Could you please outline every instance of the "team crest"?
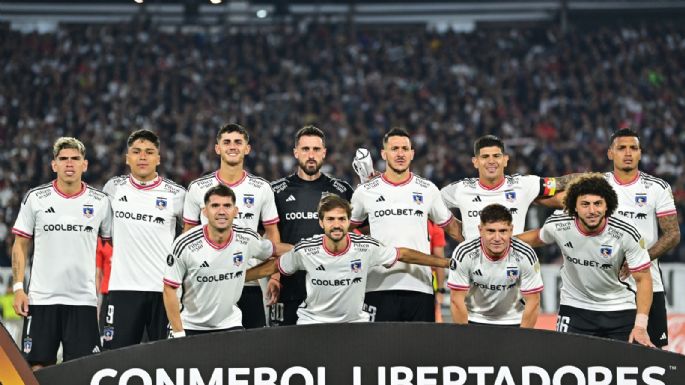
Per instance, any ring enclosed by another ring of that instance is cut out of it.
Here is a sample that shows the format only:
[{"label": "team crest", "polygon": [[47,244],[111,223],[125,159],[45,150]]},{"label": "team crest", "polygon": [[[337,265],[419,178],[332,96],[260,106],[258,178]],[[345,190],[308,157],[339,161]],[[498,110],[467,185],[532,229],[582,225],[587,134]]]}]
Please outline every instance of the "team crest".
[{"label": "team crest", "polygon": [[356,259],[351,261],[351,271],[355,273],[357,273],[361,271],[362,265],[361,259]]},{"label": "team crest", "polygon": [[519,276],[519,271],[518,267],[513,266],[511,267],[507,267],[506,272],[506,277],[508,281],[512,281],[513,282],[517,280]]},{"label": "team crest", "polygon": [[612,247],[607,245],[602,245],[600,249],[600,253],[603,257],[607,258],[611,258],[612,254]]},{"label": "team crest", "polygon": [[507,202],[512,203],[516,201],[516,192],[514,191],[505,191],[505,198]]},{"label": "team crest", "polygon": [[244,259],[244,258],[241,252],[240,252],[233,254],[233,261],[235,266],[240,266],[242,263]]},{"label": "team crest", "polygon": [[423,196],[421,193],[415,192],[413,194],[413,201],[417,204],[421,205],[422,204],[424,200],[423,201]]},{"label": "team crest", "polygon": [[174,260],[174,256],[171,254],[170,253],[167,257],[166,261],[168,266],[172,267],[173,266],[175,262]]},{"label": "team crest", "polygon": [[114,331],[114,327],[112,326],[105,326],[103,329],[103,340],[106,341],[110,341],[113,339]]},{"label": "team crest", "polygon": [[245,207],[250,208],[254,206],[255,200],[254,196],[252,195],[245,195],[243,198],[243,202]]},{"label": "team crest", "polygon": [[84,205],[83,208],[83,215],[87,218],[91,218],[94,214],[94,209],[93,205]]},{"label": "team crest", "polygon": [[166,209],[167,205],[167,198],[163,197],[157,197],[156,200],[156,208],[160,209],[158,210],[162,210]]},{"label": "team crest", "polygon": [[635,203],[640,207],[642,207],[646,205],[647,203],[647,195],[644,193],[636,193],[635,198]]},{"label": "team crest", "polygon": [[23,342],[23,352],[27,354],[32,350],[32,338],[28,337],[26,337]]}]

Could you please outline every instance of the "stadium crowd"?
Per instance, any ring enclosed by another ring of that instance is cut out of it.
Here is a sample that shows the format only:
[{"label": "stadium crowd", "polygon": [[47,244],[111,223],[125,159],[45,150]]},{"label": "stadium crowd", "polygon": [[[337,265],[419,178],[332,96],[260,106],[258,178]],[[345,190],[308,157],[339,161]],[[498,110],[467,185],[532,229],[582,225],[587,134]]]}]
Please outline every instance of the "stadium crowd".
[{"label": "stadium crowd", "polygon": [[[473,139],[490,132],[505,139],[512,157],[507,171],[552,176],[587,170],[606,171],[612,169],[606,155],[610,133],[621,126],[637,129],[643,139],[642,169],[671,183],[681,213],[685,205],[685,178],[682,165],[685,154],[685,97],[680,93],[685,83],[685,27],[678,25],[636,25],[575,30],[565,34],[554,28],[488,29],[462,34],[432,32],[421,29],[358,30],[354,37],[338,25],[311,25],[306,28],[284,27],[268,31],[232,29],[223,34],[169,32],[140,22],[127,25],[65,26],[50,34],[22,34],[0,25],[0,243],[0,266],[9,266],[10,228],[16,218],[22,196],[29,188],[53,179],[51,143],[62,134],[78,137],[87,145],[90,164],[84,179],[98,188],[110,177],[125,173],[124,155],[127,135],[136,128],[149,128],[161,134],[162,174],[186,186],[193,179],[217,168],[212,139],[222,122],[239,122],[251,131],[253,151],[247,162],[248,170],[271,181],[292,173],[295,167],[292,151],[294,131],[311,122],[327,131],[329,153],[323,171],[355,183],[351,162],[356,147],[369,147],[377,160],[382,134],[395,125],[410,130],[417,153],[412,169],[441,187],[460,178],[477,175],[471,164]],[[685,261],[685,241],[661,262]],[[551,262],[556,256],[541,254],[542,261]]]}]

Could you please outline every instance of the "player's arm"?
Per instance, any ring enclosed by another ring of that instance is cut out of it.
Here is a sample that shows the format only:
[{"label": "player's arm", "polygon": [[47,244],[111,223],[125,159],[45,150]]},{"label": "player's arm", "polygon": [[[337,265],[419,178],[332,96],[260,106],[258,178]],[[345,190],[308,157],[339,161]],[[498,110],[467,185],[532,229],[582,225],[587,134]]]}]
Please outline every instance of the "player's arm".
[{"label": "player's arm", "polygon": [[547,244],[541,240],[540,235],[540,229],[534,229],[515,235],[515,237],[533,247],[541,247]]},{"label": "player's arm", "polygon": [[445,268],[449,267],[449,260],[431,255],[426,254],[413,249],[401,247],[397,249],[399,254],[398,260],[407,263]]},{"label": "player's arm", "polygon": [[465,299],[468,293],[468,290],[451,290],[450,299],[450,309],[453,321],[456,324],[468,324],[468,311],[465,303]]},{"label": "player's arm", "polygon": [[635,325],[630,334],[628,342],[632,343],[634,341],[646,346],[654,347],[647,332],[648,316],[651,306],[653,293],[652,292],[652,281],[650,269],[647,268],[639,271],[633,271],[631,275],[635,278],[637,292],[636,296],[637,310]]},{"label": "player's arm", "polygon": [[183,228],[182,232],[184,233],[186,232],[195,226],[195,225],[190,223],[184,222]]},{"label": "player's arm", "polygon": [[14,302],[13,306],[16,313],[22,316],[28,316],[29,304],[29,300],[27,295],[23,288],[23,284],[25,273],[26,262],[31,239],[16,235],[12,250],[12,270],[14,285],[13,284],[14,296]]},{"label": "player's arm", "polygon": [[270,259],[258,265],[247,270],[245,278],[246,281],[251,281],[270,276],[278,272],[277,264],[276,263],[276,259]]},{"label": "player's arm", "polygon": [[525,306],[523,311],[522,318],[520,326],[523,328],[534,328],[537,321],[540,309],[540,299],[541,295],[538,291],[537,293],[523,294],[523,298],[525,302]]},{"label": "player's arm", "polygon": [[171,286],[165,283],[163,291],[163,300],[166,312],[172,331],[174,337],[180,337],[184,336],[184,332],[180,312],[180,304],[176,292],[177,288]]},{"label": "player's arm", "polygon": [[660,217],[658,219],[658,224],[659,228],[662,233],[653,246],[649,248],[648,252],[651,260],[655,260],[676,246],[680,241],[680,231],[677,218],[677,214]]},{"label": "player's arm", "polygon": [[463,242],[464,240],[462,229],[462,222],[454,217],[452,221],[451,221],[443,228],[446,234],[448,234],[450,237],[459,242]]},{"label": "player's arm", "polygon": [[[271,276],[267,284],[267,298],[271,298],[271,302],[276,303],[280,295],[281,284],[280,281],[280,273],[276,270]],[[271,240],[274,244],[274,250],[276,255],[279,256],[288,251],[288,249],[280,253],[280,254],[276,252],[277,246],[280,242],[280,233],[276,223],[271,224],[267,224],[263,225],[264,229],[264,235],[267,239]],[[291,249],[293,245],[289,245]]]},{"label": "player's arm", "polygon": [[543,191],[541,191],[541,196],[537,198],[534,202],[543,206],[551,208],[560,209],[564,208],[565,191],[567,187],[573,179],[580,175],[580,173],[573,173],[557,177],[549,177],[543,178]]}]

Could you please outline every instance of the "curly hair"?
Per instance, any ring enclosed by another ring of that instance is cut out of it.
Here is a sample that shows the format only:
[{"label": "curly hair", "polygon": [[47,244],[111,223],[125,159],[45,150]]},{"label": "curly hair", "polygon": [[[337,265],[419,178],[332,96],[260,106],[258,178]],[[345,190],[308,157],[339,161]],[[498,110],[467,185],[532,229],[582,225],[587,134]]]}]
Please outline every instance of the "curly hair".
[{"label": "curly hair", "polygon": [[618,198],[616,193],[602,173],[585,173],[577,177],[571,182],[566,190],[566,195],[564,201],[565,211],[573,217],[577,217],[576,205],[578,197],[585,195],[596,195],[602,197],[605,201],[607,205],[607,210],[605,215],[608,217],[614,213],[618,206]]}]

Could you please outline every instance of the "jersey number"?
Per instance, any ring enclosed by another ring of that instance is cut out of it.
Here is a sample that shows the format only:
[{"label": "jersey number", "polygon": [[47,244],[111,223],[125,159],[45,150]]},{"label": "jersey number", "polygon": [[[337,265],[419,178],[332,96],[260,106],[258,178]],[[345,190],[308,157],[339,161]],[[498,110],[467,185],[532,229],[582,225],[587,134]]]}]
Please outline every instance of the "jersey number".
[{"label": "jersey number", "polygon": [[107,310],[106,323],[109,324],[113,324],[114,312],[114,305],[108,305]]},{"label": "jersey number", "polygon": [[270,316],[270,320],[273,322],[283,322],[284,320],[284,304],[280,302],[270,306],[269,314]]},{"label": "jersey number", "polygon": [[570,317],[566,316],[558,316],[557,318],[556,331],[564,333],[568,332],[568,329],[570,321]]},{"label": "jersey number", "polygon": [[367,305],[365,302],[362,309],[365,313],[366,311],[369,315],[369,321],[371,322],[375,322],[375,318],[377,313],[377,309],[375,306]]}]

